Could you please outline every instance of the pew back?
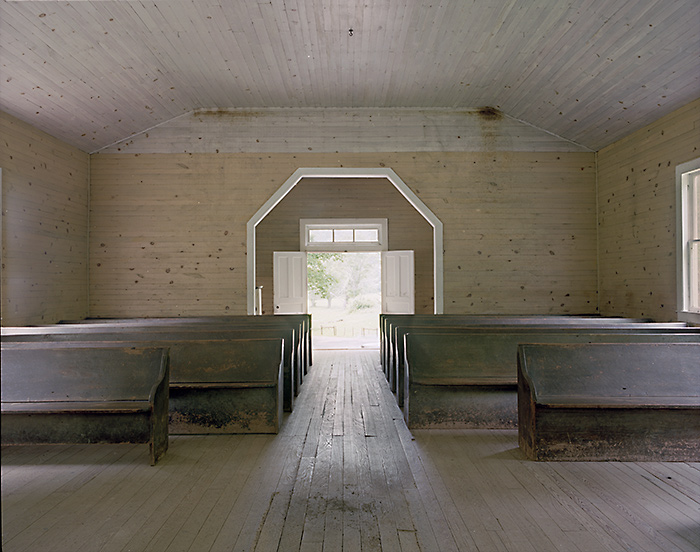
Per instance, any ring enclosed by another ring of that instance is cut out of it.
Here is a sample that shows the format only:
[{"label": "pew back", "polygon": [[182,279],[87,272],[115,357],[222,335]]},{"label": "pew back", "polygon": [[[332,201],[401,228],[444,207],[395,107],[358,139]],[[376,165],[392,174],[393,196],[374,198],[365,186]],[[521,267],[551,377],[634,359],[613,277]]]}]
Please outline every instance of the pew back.
[{"label": "pew back", "polygon": [[2,384],[1,388],[2,402],[51,402],[62,403],[76,401],[135,401],[152,400],[158,384],[164,377],[165,363],[163,350],[154,348],[108,347],[87,351],[83,348],[17,349],[2,348]]},{"label": "pew back", "polygon": [[700,340],[696,343],[628,343],[560,344],[521,345],[518,355],[522,376],[529,380],[533,401],[553,408],[575,404],[584,407],[594,407],[617,404],[622,405],[633,404],[642,407],[700,405]]}]

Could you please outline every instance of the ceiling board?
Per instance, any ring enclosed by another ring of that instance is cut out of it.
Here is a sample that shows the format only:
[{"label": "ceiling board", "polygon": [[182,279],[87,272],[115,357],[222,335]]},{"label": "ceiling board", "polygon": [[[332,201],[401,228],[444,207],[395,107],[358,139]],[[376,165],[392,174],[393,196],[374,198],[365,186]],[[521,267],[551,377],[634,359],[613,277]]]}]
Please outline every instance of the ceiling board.
[{"label": "ceiling board", "polygon": [[377,2],[334,0],[225,1],[221,0],[91,1],[3,1],[0,6],[0,109],[86,151],[95,151],[196,109],[287,108],[458,109],[495,106],[509,116],[596,151],[700,97],[700,3],[695,0],[584,0],[573,3],[549,0],[475,2],[396,0]]}]

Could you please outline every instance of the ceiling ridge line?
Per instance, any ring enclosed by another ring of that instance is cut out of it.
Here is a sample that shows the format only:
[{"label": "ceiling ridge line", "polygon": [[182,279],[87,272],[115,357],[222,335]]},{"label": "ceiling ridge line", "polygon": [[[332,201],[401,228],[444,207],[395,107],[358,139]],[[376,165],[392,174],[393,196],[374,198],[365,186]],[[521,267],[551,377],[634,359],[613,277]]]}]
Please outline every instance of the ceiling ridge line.
[{"label": "ceiling ridge line", "polygon": [[423,111],[428,112],[432,111],[457,112],[479,112],[484,107],[460,107],[460,108],[445,106],[430,107],[416,106],[312,106],[274,106],[258,107],[252,106],[250,107],[230,107],[222,108],[218,107],[204,108],[198,108],[191,111],[195,116],[196,114],[220,111],[250,111],[254,112],[275,111],[372,111],[380,112],[385,111],[411,111],[418,112]]},{"label": "ceiling ridge line", "polygon": [[161,122],[157,124],[137,132],[133,133],[127,137],[121,139],[106,145],[96,150],[87,153],[90,155],[96,154],[104,150],[125,142],[129,140],[144,134],[152,130],[161,126],[169,123],[175,120],[188,115],[193,115],[195,112],[195,110],[191,110]]},{"label": "ceiling ridge line", "polygon": [[501,111],[502,114],[507,117],[535,129],[572,144],[578,147],[583,148],[589,152],[596,152],[596,150],[572,140],[559,135],[551,131],[542,128],[529,122],[516,117],[512,116],[505,112]]}]

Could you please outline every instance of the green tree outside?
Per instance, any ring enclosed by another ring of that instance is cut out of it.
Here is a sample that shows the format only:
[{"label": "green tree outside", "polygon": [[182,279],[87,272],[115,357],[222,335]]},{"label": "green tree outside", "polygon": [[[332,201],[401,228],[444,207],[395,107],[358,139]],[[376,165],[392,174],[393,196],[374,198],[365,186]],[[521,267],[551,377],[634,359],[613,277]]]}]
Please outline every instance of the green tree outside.
[{"label": "green tree outside", "polygon": [[327,299],[329,306],[335,288],[339,282],[338,278],[331,272],[331,265],[334,263],[343,262],[343,256],[338,253],[308,253],[307,258],[307,270],[308,288],[312,302],[316,298]]}]

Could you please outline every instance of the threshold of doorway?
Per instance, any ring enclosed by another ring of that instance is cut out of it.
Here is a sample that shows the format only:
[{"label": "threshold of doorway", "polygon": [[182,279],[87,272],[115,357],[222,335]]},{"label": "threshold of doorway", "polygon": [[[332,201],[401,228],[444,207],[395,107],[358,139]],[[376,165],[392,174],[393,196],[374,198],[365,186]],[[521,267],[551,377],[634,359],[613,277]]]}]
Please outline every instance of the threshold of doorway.
[{"label": "threshold of doorway", "polygon": [[322,336],[313,336],[312,341],[314,350],[368,350],[379,349],[379,342],[378,337],[344,337]]}]

